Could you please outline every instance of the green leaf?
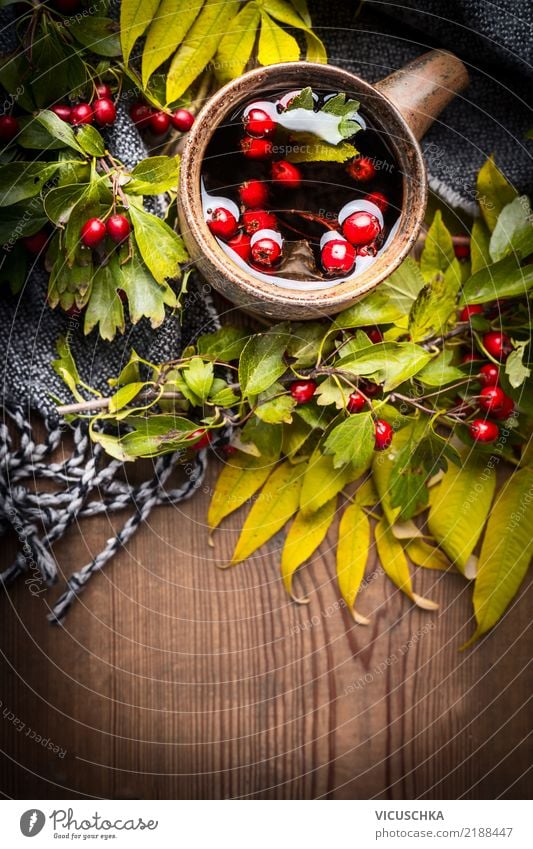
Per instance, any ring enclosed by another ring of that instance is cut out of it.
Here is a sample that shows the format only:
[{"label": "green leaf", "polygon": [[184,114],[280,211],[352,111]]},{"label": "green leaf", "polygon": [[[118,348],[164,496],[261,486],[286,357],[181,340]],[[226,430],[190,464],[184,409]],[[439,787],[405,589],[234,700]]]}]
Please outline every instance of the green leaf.
[{"label": "green leaf", "polygon": [[294,457],[303,447],[311,434],[313,429],[304,421],[303,422],[297,414],[293,419],[292,423],[283,427],[282,444],[282,453],[287,457]]},{"label": "green leaf", "polygon": [[388,392],[415,375],[427,364],[433,355],[414,343],[409,342],[397,343],[391,342],[389,343],[377,343],[357,354],[342,358],[336,363],[336,367],[347,371],[356,376],[370,376],[376,383],[384,382],[384,391]]},{"label": "green leaf", "polygon": [[176,278],[180,269],[180,263],[185,262],[188,257],[181,238],[163,221],[150,213],[131,205],[129,210],[138,247],[144,261],[158,283],[163,284],[167,278]]},{"label": "green leaf", "polygon": [[436,272],[429,283],[421,290],[410,311],[408,328],[411,339],[415,342],[420,341],[434,335],[442,335],[446,332],[450,319],[455,313],[456,301],[461,282],[459,263],[454,259],[445,272]]},{"label": "green leaf", "polygon": [[230,565],[234,565],[250,556],[253,552],[267,541],[280,530],[298,509],[299,497],[302,480],[302,468],[301,464],[294,465],[285,460],[270,476],[259,494],[245,522],[234,552]]},{"label": "green leaf", "polygon": [[58,163],[49,163],[37,161],[32,163],[24,162],[13,162],[0,167],[0,207],[8,206],[38,195],[46,183],[54,174],[58,167]]},{"label": "green leaf", "polygon": [[343,329],[361,327],[377,324],[393,323],[401,319],[405,314],[403,309],[391,300],[389,292],[383,291],[384,283],[379,288],[334,317],[334,327]]},{"label": "green leaf", "polygon": [[460,299],[460,304],[480,304],[499,299],[525,296],[533,284],[533,265],[527,265],[522,268],[517,265],[516,257],[509,256],[486,268],[482,269],[469,278],[464,285]]},{"label": "green leaf", "polygon": [[523,362],[526,347],[530,344],[530,339],[522,342],[514,342],[514,349],[508,357],[505,366],[505,372],[512,387],[517,388],[522,385],[525,380],[531,375],[531,371]]},{"label": "green leaf", "polygon": [[283,385],[275,382],[270,388],[258,396],[257,405],[254,410],[255,414],[263,421],[270,424],[279,424],[284,422],[290,424],[292,421],[292,413],[296,406],[296,403]]},{"label": "green leaf", "polygon": [[255,2],[248,2],[240,11],[230,23],[227,31],[220,42],[214,62],[215,73],[220,83],[226,83],[242,74],[250,58],[256,38],[256,33],[261,17],[259,9]]},{"label": "green leaf", "polygon": [[334,404],[337,409],[344,409],[347,402],[349,393],[344,385],[333,377],[328,377],[320,383],[317,388],[315,394],[318,406],[327,406]]},{"label": "green leaf", "polygon": [[499,215],[503,208],[517,197],[518,193],[502,174],[495,164],[492,155],[484,164],[478,173],[477,184],[478,199],[483,217],[490,231],[494,230]]},{"label": "green leaf", "polygon": [[350,464],[352,467],[365,468],[370,462],[373,455],[375,438],[373,420],[370,412],[351,415],[331,430],[324,444],[324,453],[334,455],[333,463],[335,468]]},{"label": "green leaf", "polygon": [[198,338],[197,343],[197,349],[199,354],[206,357],[211,357],[223,362],[230,362],[239,358],[245,345],[249,338],[249,333],[243,329],[225,325],[213,333],[206,334]]},{"label": "green leaf", "polygon": [[69,147],[78,152],[83,153],[83,148],[77,140],[73,130],[69,125],[53,112],[46,110],[42,110],[35,118],[36,122],[42,126],[51,136],[59,141],[65,146]]},{"label": "green leaf", "polygon": [[159,4],[159,0],[123,0],[120,7],[120,35],[124,60],[127,65],[131,51],[136,41],[145,31],[156,14]]},{"label": "green leaf", "polygon": [[340,468],[335,468],[332,457],[322,453],[318,447],[310,457],[304,474],[300,498],[300,507],[303,513],[314,513],[346,487],[350,483],[360,477],[369,466],[359,466],[354,470],[351,465]]},{"label": "green leaf", "polygon": [[463,648],[467,647],[493,627],[505,612],[518,591],[527,571],[533,551],[533,539],[531,532],[533,521],[533,500],[531,496],[532,479],[530,470],[524,469],[516,472],[506,480],[496,499],[489,518],[479,558],[478,571],[474,587],[473,602],[477,626],[474,634]]},{"label": "green leaf", "polygon": [[376,526],[375,537],[379,558],[384,570],[393,583],[413,601],[419,607],[426,610],[438,610],[438,605],[428,599],[421,597],[413,591],[409,568],[402,544],[396,539],[387,523],[382,518]]},{"label": "green leaf", "polygon": [[472,554],[481,534],[490,509],[496,485],[495,464],[489,462],[487,457],[472,451],[462,453],[460,467],[450,466],[444,475],[440,484],[433,488],[431,496],[431,506],[428,518],[428,526],[432,535],[451,560],[467,578],[472,578],[475,573],[475,561]]},{"label": "green leaf", "polygon": [[[95,181],[88,184],[83,194],[75,206],[71,209],[66,228],[64,240],[64,246],[66,250],[66,260],[69,267],[73,266],[78,252],[81,248],[80,235],[80,231],[85,221],[92,217],[99,217],[101,211],[98,186]],[[83,251],[90,256],[90,252]]]},{"label": "green leaf", "polygon": [[179,180],[179,157],[161,156],[157,156],[144,159],[136,165],[131,173],[131,180],[123,187],[128,194],[139,195],[149,195],[162,193],[176,188]]},{"label": "green leaf", "polygon": [[182,373],[185,380],[191,390],[202,402],[206,401],[209,395],[213,381],[214,375],[214,371],[212,363],[203,361],[200,357],[194,357],[190,362],[188,366]]},{"label": "green leaf", "polygon": [[36,106],[46,108],[48,104],[55,103],[64,98],[66,92],[74,93],[84,87],[87,81],[87,66],[81,57],[81,51],[74,45],[67,44],[52,28],[48,27],[46,36],[34,39],[32,46],[31,87]]},{"label": "green leaf", "polygon": [[440,272],[444,273],[450,264],[455,261],[455,254],[451,235],[443,222],[441,210],[437,210],[434,217],[428,232],[420,259],[420,269],[426,282],[431,282],[436,274]]},{"label": "green leaf", "polygon": [[296,598],[293,594],[292,583],[294,574],[300,565],[309,559],[323,541],[333,521],[336,511],[336,497],[333,498],[312,514],[297,513],[287,535],[281,556],[281,575],[287,592],[292,596],[294,600],[302,602],[308,600]]},{"label": "green leaf", "polygon": [[237,0],[206,0],[198,16],[187,33],[171,62],[167,77],[167,102],[173,102],[183,95],[183,94],[206,67],[215,54],[222,38],[227,31],[239,7]]},{"label": "green leaf", "polygon": [[489,247],[490,255],[493,261],[497,261],[512,253],[516,253],[521,258],[527,258],[533,251],[533,219],[530,202],[526,195],[517,198],[502,209],[491,237]]},{"label": "green leaf", "polygon": [[122,449],[130,456],[139,457],[155,457],[187,446],[190,441],[192,435],[198,428],[197,424],[182,417],[165,414],[157,414],[149,416],[131,416],[125,420],[126,424],[134,429],[121,438]]},{"label": "green leaf", "polygon": [[17,294],[22,288],[26,280],[27,264],[27,253],[21,243],[15,243],[9,251],[3,251],[0,255],[0,285],[9,285],[12,294]]},{"label": "green leaf", "polygon": [[297,61],[300,57],[300,49],[298,43],[294,37],[276,23],[263,9],[261,12],[261,27],[258,46],[257,57],[261,65],[267,65],[293,61]]},{"label": "green leaf", "polygon": [[290,100],[288,104],[285,108],[285,111],[291,111],[295,109],[301,109],[301,108],[314,111],[314,101],[312,88],[308,86],[304,88]]},{"label": "green leaf", "polygon": [[311,366],[317,362],[320,352],[322,352],[322,357],[327,356],[333,349],[334,344],[332,338],[323,339],[328,335],[329,328],[321,323],[308,321],[291,324],[291,335],[288,342],[287,351],[288,356],[295,359],[294,366],[298,368],[303,368]]},{"label": "green leaf", "polygon": [[34,200],[11,205],[2,210],[0,221],[0,243],[6,252],[11,252],[15,246],[16,242],[22,237],[35,234],[46,224],[47,218],[40,204]]},{"label": "green leaf", "polygon": [[142,76],[143,84],[146,88],[149,79],[153,72],[166,61],[181,43],[197,16],[203,4],[203,0],[188,0],[187,4],[181,4],[177,7],[176,0],[161,0],[156,15],[152,21],[148,30],[142,56]]},{"label": "green leaf", "polygon": [[165,304],[171,308],[176,307],[176,298],[175,294],[168,284],[159,284],[135,252],[131,259],[117,270],[117,274],[120,274],[119,288],[126,293],[130,318],[134,325],[144,316],[150,319],[151,326],[155,328],[161,325],[165,317]]},{"label": "green leaf", "polygon": [[408,315],[413,304],[424,285],[425,281],[418,265],[411,257],[407,257],[393,273],[382,283],[377,291],[388,299],[391,304],[398,308],[401,315]]},{"label": "green leaf", "polygon": [[418,373],[417,378],[422,381],[425,385],[432,387],[439,387],[454,382],[464,380],[465,376],[464,372],[451,364],[454,355],[452,350],[448,349],[444,349],[441,354],[432,360]]},{"label": "green leaf", "polygon": [[88,48],[97,55],[108,57],[118,57],[121,53],[121,46],[118,31],[118,24],[110,18],[89,15],[83,16],[80,20],[74,17],[69,24],[69,31],[79,43]]},{"label": "green leaf", "polygon": [[254,457],[240,452],[227,459],[225,464],[217,480],[209,508],[207,520],[210,531],[214,530],[224,518],[250,500],[262,486],[272,471],[272,462],[260,457]]},{"label": "green leaf", "polygon": [[474,274],[491,264],[491,258],[489,249],[490,237],[490,233],[482,219],[476,218],[474,221],[471,234],[471,242],[470,246],[471,254],[471,272]]},{"label": "green leaf", "polygon": [[91,156],[101,157],[105,155],[106,150],[104,141],[101,135],[96,128],[87,124],[85,124],[78,127],[77,140],[79,144],[85,153]]},{"label": "green leaf", "polygon": [[287,367],[283,359],[283,355],[288,343],[288,335],[283,325],[277,325],[268,332],[251,336],[241,354],[239,366],[239,381],[243,397],[247,397],[257,395],[267,389],[285,372]]},{"label": "green leaf", "polygon": [[103,266],[98,266],[94,274],[92,293],[85,312],[84,329],[86,335],[97,325],[101,339],[112,340],[118,330],[122,333],[124,329],[124,316],[122,303],[117,293],[117,288],[111,264]]},{"label": "green leaf", "polygon": [[115,413],[121,410],[132,402],[146,385],[144,382],[134,382],[119,388],[109,400],[108,411],[111,413]]},{"label": "green leaf", "polygon": [[86,385],[81,379],[67,340],[65,337],[60,337],[56,342],[57,358],[50,363],[54,371],[66,384],[74,397],[78,402],[82,402],[87,399],[78,391],[78,386],[88,389],[96,395],[100,394]]},{"label": "green leaf", "polygon": [[37,119],[35,115],[18,117],[21,130],[16,140],[18,145],[24,148],[45,151],[61,149],[65,147],[64,142],[53,137]]},{"label": "green leaf", "polygon": [[293,134],[295,141],[293,146],[288,151],[286,156],[287,160],[294,163],[309,162],[333,162],[342,163],[358,155],[357,149],[351,144],[343,140],[337,144],[331,144],[323,140],[318,139],[311,134],[299,132]]},{"label": "green leaf", "polygon": [[281,451],[282,437],[282,428],[275,428],[254,416],[246,423],[241,432],[241,439],[244,444],[250,444],[254,445],[261,456],[273,460],[278,459]]},{"label": "green leaf", "polygon": [[87,191],[89,184],[85,183],[77,183],[51,189],[46,195],[44,201],[44,209],[49,219],[57,226],[62,226],[67,222],[73,209]]},{"label": "green leaf", "polygon": [[337,580],[342,597],[346,603],[350,612],[358,624],[369,624],[369,620],[359,614],[355,610],[355,601],[363,578],[370,547],[370,526],[369,521],[362,507],[358,503],[348,506],[340,520],[336,560]]}]

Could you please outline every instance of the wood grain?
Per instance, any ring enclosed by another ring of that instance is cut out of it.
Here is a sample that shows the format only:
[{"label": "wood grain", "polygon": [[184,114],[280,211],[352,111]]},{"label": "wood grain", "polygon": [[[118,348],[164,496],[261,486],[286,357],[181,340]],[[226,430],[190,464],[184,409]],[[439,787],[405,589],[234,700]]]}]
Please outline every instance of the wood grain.
[{"label": "wood grain", "polygon": [[[243,512],[231,517],[217,533],[215,549],[206,544],[205,518],[214,468],[202,494],[183,506],[157,509],[129,546],[88,587],[60,630],[47,624],[44,614],[61,588],[34,599],[22,582],[2,599],[3,620],[1,642],[3,660],[1,789],[6,796],[18,798],[325,798],[525,798],[528,794],[527,650],[525,589],[497,630],[467,654],[457,650],[471,629],[469,589],[461,577],[419,570],[414,579],[418,591],[441,603],[438,615],[418,611],[388,582],[374,557],[368,565],[369,580],[358,607],[373,620],[368,628],[356,626],[341,604],[334,579],[334,530],[295,582],[312,600],[307,607],[289,602],[279,579],[280,534],[245,564],[222,572],[217,565],[227,562]],[[119,524],[99,517],[73,529],[55,552],[66,575],[84,563]],[[67,751],[62,759],[32,739],[28,728]],[[11,712],[26,726],[17,732]],[[12,553],[5,545],[1,557],[5,563]]]}]

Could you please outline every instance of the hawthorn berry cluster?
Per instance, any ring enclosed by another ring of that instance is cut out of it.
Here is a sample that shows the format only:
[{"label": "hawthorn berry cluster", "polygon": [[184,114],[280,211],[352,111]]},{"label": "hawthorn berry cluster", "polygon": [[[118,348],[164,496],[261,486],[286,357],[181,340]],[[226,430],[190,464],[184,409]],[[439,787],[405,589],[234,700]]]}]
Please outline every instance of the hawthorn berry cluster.
[{"label": "hawthorn berry cluster", "polygon": [[171,126],[180,132],[188,132],[191,128],[194,122],[194,116],[189,110],[182,108],[177,109],[171,112],[156,109],[149,104],[143,101],[137,101],[131,106],[129,114],[133,121],[139,129],[149,129],[155,136],[164,136],[169,130]]}]

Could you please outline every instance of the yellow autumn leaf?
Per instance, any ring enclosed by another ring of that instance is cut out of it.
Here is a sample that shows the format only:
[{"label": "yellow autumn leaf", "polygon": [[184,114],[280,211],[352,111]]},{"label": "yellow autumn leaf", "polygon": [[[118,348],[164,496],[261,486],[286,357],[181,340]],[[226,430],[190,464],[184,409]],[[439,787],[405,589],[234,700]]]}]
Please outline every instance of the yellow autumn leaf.
[{"label": "yellow autumn leaf", "polygon": [[266,481],[273,468],[272,462],[265,458],[239,453],[229,458],[219,475],[208,511],[208,526],[211,531],[215,529],[223,519],[248,501]]},{"label": "yellow autumn leaf", "polygon": [[419,607],[426,610],[438,610],[438,605],[432,601],[421,596],[413,591],[408,562],[402,545],[395,537],[386,521],[381,519],[376,526],[375,535],[377,548],[380,560],[384,570],[393,583],[413,601]]},{"label": "yellow autumn leaf", "polygon": [[379,501],[379,497],[372,478],[369,478],[362,483],[358,488],[355,494],[355,502],[361,507],[371,507],[376,505]]},{"label": "yellow autumn leaf", "polygon": [[267,65],[293,61],[297,61],[300,56],[300,49],[296,39],[274,21],[264,10],[261,15],[261,27],[258,46],[258,60],[261,65]]},{"label": "yellow autumn leaf", "polygon": [[296,598],[292,591],[292,582],[294,574],[298,567],[310,557],[322,542],[335,516],[337,500],[336,496],[310,515],[299,511],[290,527],[282,553],[281,566],[281,573],[284,584],[287,591],[295,601],[308,603],[309,599]]},{"label": "yellow autumn leaf", "polygon": [[451,569],[451,563],[443,552],[438,548],[427,543],[421,539],[412,539],[407,543],[406,548],[407,554],[414,564],[420,567],[442,571],[447,571]]},{"label": "yellow autumn leaf", "polygon": [[242,74],[250,58],[256,38],[257,30],[260,20],[260,12],[258,6],[253,2],[244,6],[228,26],[228,30],[220,42],[216,56],[213,62],[217,78],[222,84]]},{"label": "yellow autumn leaf", "polygon": [[148,30],[142,58],[142,73],[143,85],[146,86],[151,75],[178,47],[196,18],[203,4],[203,0],[188,0],[187,4],[176,4],[176,0],[161,0],[155,16]]},{"label": "yellow autumn leaf", "polygon": [[124,62],[127,63],[132,49],[137,39],[143,34],[155,15],[159,5],[159,0],[123,0],[120,9],[120,33]]},{"label": "yellow autumn leaf", "polygon": [[300,492],[303,476],[303,468],[301,464],[295,465],[286,460],[271,474],[256,500],[245,522],[231,561],[229,565],[234,565],[250,556],[253,552],[267,541],[280,530],[298,509]]},{"label": "yellow autumn leaf", "polygon": [[370,544],[370,522],[360,505],[356,503],[349,506],[345,511],[340,522],[336,564],[338,585],[343,598],[356,622],[363,625],[369,624],[370,620],[358,613],[354,607],[357,594],[364,575]]},{"label": "yellow autumn leaf", "polygon": [[323,455],[317,448],[309,460],[303,479],[300,500],[300,507],[304,513],[312,513],[317,510],[338,493],[349,483],[357,479],[367,470],[363,467],[355,469],[345,466],[338,469],[334,468],[332,455]]}]

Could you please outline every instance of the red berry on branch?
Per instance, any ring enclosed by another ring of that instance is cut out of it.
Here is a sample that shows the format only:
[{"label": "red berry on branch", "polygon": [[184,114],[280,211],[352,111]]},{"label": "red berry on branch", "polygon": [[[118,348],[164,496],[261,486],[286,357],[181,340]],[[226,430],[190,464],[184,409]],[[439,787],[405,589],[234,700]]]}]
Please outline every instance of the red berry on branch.
[{"label": "red berry on branch", "polygon": [[100,98],[93,102],[92,106],[95,120],[98,125],[103,126],[112,125],[116,118],[116,109],[112,100],[108,98]]},{"label": "red berry on branch", "polygon": [[506,334],[496,331],[490,331],[483,336],[483,345],[487,352],[496,359],[501,361],[505,361],[513,349],[510,339]]},{"label": "red berry on branch", "polygon": [[501,407],[492,411],[492,415],[496,418],[500,420],[506,420],[513,413],[515,406],[513,401],[509,396],[505,396],[503,401]]},{"label": "red berry on branch", "polygon": [[60,119],[66,122],[70,122],[71,118],[72,108],[67,104],[56,104],[50,107],[50,111],[54,112]]},{"label": "red berry on branch", "polygon": [[294,165],[287,161],[281,160],[272,163],[271,172],[272,181],[278,186],[289,189],[296,189],[301,185],[302,179],[301,171]]},{"label": "red berry on branch", "polygon": [[162,111],[156,111],[151,114],[148,121],[150,130],[156,135],[164,135],[168,130],[170,126],[170,116],[166,113]]},{"label": "red berry on branch", "polygon": [[488,363],[480,368],[479,377],[480,381],[483,386],[497,386],[499,379],[499,369],[495,364]]},{"label": "red berry on branch", "polygon": [[377,217],[365,211],[359,210],[348,216],[343,223],[342,228],[345,236],[354,246],[362,246],[367,245],[375,240],[380,233],[381,229],[380,224]]},{"label": "red berry on branch", "polygon": [[376,174],[375,166],[370,158],[358,156],[353,158],[347,166],[346,170],[350,177],[359,182],[366,182],[374,178]]},{"label": "red berry on branch", "polygon": [[261,236],[261,232],[259,230],[255,240],[251,246],[251,257],[254,262],[261,266],[270,268],[276,264],[280,259],[282,250],[280,245],[275,239],[268,235]]},{"label": "red berry on branch", "polygon": [[470,246],[467,244],[454,244],[454,252],[457,259],[461,260],[465,260],[469,257],[470,253]]},{"label": "red berry on branch", "polygon": [[501,388],[494,386],[482,388],[479,398],[479,406],[490,413],[501,410],[507,397]]},{"label": "red berry on branch", "polygon": [[251,108],[243,118],[243,122],[245,130],[250,136],[258,138],[271,135],[275,132],[276,125],[275,121],[270,117],[266,111],[260,108]]},{"label": "red berry on branch", "polygon": [[250,236],[245,233],[238,233],[227,241],[228,246],[230,247],[246,262],[250,261],[251,253]]},{"label": "red berry on branch", "polygon": [[361,380],[360,385],[362,390],[367,397],[371,398],[375,397],[380,394],[381,390],[381,386],[369,380]]},{"label": "red berry on branch", "polygon": [[275,230],[278,226],[276,216],[272,213],[265,210],[256,209],[254,210],[247,210],[242,213],[242,222],[245,230],[250,236],[262,229],[271,229]]},{"label": "red berry on branch", "polygon": [[89,103],[80,103],[71,108],[70,122],[73,125],[91,124],[93,120],[93,110]]},{"label": "red berry on branch", "polygon": [[19,122],[13,116],[5,115],[0,117],[0,141],[8,143],[16,137],[20,129]]},{"label": "red berry on branch", "polygon": [[475,361],[480,359],[480,356],[472,353],[467,353],[469,354],[464,354],[461,359],[461,364],[466,364],[470,362]]},{"label": "red berry on branch", "polygon": [[100,98],[105,98],[110,99],[112,96],[111,88],[106,84],[100,83],[102,84],[97,84],[95,88],[97,97]]},{"label": "red berry on branch", "polygon": [[36,233],[22,239],[22,243],[27,251],[35,255],[39,255],[46,246],[48,241],[49,235],[45,230],[41,230]]},{"label": "red berry on branch", "polygon": [[471,315],[480,315],[484,313],[484,308],[480,305],[471,304],[473,305],[466,305],[461,311],[459,315],[459,320],[463,322],[469,322]]},{"label": "red berry on branch", "polygon": [[302,405],[308,403],[311,399],[316,391],[317,385],[314,380],[304,380],[306,379],[293,382],[290,387],[290,393],[292,397],[298,405]]},{"label": "red berry on branch", "polygon": [[148,126],[148,123],[153,113],[153,109],[148,105],[142,102],[136,102],[131,107],[129,111],[130,117],[137,127],[142,128]]},{"label": "red berry on branch", "polygon": [[213,235],[221,239],[226,241],[231,238],[237,233],[238,225],[236,218],[229,210],[224,207],[218,207],[212,210],[207,210],[208,217],[206,222],[208,227]]},{"label": "red berry on branch", "polygon": [[358,390],[356,390],[350,394],[347,404],[347,409],[349,413],[359,413],[364,408],[366,404],[366,400],[362,393]]},{"label": "red berry on branch", "polygon": [[387,422],[381,419],[377,419],[375,423],[375,449],[381,451],[389,447],[392,441],[394,432],[392,426]]},{"label": "red berry on branch", "polygon": [[188,110],[182,108],[176,110],[171,114],[170,119],[173,127],[180,132],[188,132],[191,128],[194,122],[194,115]]},{"label": "red berry on branch", "polygon": [[242,204],[247,207],[256,209],[265,206],[268,200],[269,193],[267,185],[263,181],[257,180],[251,180],[243,183],[239,188],[239,196]]},{"label": "red berry on branch", "polygon": [[187,439],[191,441],[197,440],[191,448],[195,451],[199,451],[209,446],[212,440],[211,431],[201,428],[192,432],[192,433]]},{"label": "red berry on branch", "polygon": [[362,328],[372,343],[377,344],[383,342],[383,335],[378,328]]},{"label": "red berry on branch", "polygon": [[245,136],[240,143],[241,149],[244,156],[249,159],[256,160],[266,159],[272,157],[272,143],[266,139],[259,139],[249,136]]},{"label": "red berry on branch", "polygon": [[500,432],[498,426],[493,422],[482,419],[474,419],[469,426],[469,431],[471,436],[474,441],[486,443],[494,442],[498,437]]},{"label": "red berry on branch", "polygon": [[107,219],[106,226],[107,235],[115,242],[119,243],[125,240],[129,236],[131,229],[128,219],[123,214],[113,214]]},{"label": "red berry on branch", "polygon": [[101,219],[94,217],[95,218],[88,219],[82,227],[80,232],[81,240],[86,247],[94,247],[101,243],[106,234],[106,227],[104,223]]},{"label": "red berry on branch", "polygon": [[356,259],[356,253],[354,248],[349,242],[344,239],[339,238],[330,240],[325,243],[321,251],[321,260],[324,271],[328,274],[347,274],[353,269]]},{"label": "red berry on branch", "polygon": [[387,199],[383,193],[378,192],[374,192],[365,196],[364,199],[365,201],[373,203],[379,208],[382,213],[385,213],[388,208],[389,204]]}]

